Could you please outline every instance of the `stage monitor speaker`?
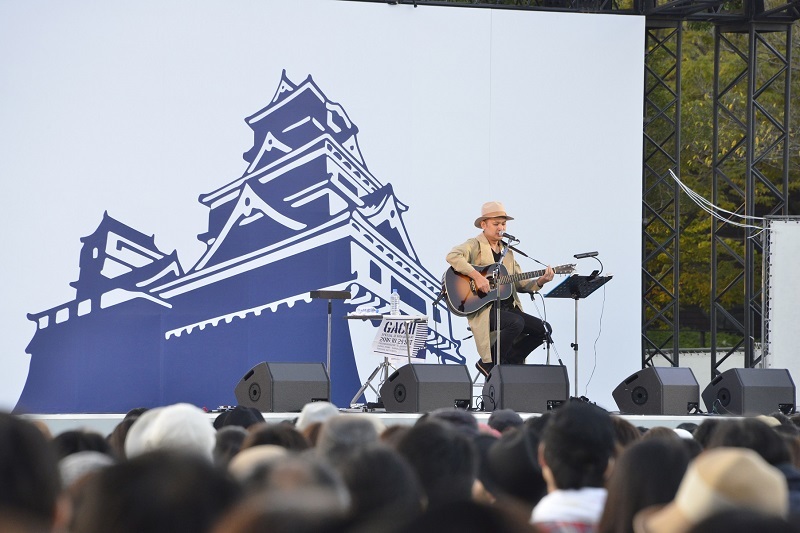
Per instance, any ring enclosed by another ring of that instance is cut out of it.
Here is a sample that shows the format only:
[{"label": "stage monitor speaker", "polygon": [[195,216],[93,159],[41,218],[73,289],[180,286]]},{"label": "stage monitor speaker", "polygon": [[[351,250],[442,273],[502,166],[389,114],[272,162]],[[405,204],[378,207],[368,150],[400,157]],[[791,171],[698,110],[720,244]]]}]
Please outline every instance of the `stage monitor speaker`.
[{"label": "stage monitor speaker", "polygon": [[569,380],[566,367],[562,365],[515,365],[501,364],[493,368],[483,387],[483,403],[485,411],[493,411],[499,409],[511,409],[519,412],[542,413],[557,407],[569,399]]},{"label": "stage monitor speaker", "polygon": [[617,386],[612,393],[614,399],[621,413],[643,415],[684,415],[696,411],[699,406],[700,393],[698,382],[690,368],[668,367],[647,367],[633,374]]},{"label": "stage monitor speaker", "polygon": [[406,364],[391,374],[380,388],[380,396],[387,412],[408,413],[425,413],[439,408],[454,407],[468,408],[471,402],[472,390],[471,378],[465,365],[449,364]]},{"label": "stage monitor speaker", "polygon": [[701,394],[708,413],[743,415],[768,414],[780,411],[788,414],[794,412],[796,391],[794,383],[787,369],[736,368],[725,371],[712,380]]},{"label": "stage monitor speaker", "polygon": [[244,375],[235,388],[235,395],[239,405],[255,408],[262,412],[299,412],[305,404],[315,401],[330,401],[330,380],[323,363],[269,362],[260,362]]}]

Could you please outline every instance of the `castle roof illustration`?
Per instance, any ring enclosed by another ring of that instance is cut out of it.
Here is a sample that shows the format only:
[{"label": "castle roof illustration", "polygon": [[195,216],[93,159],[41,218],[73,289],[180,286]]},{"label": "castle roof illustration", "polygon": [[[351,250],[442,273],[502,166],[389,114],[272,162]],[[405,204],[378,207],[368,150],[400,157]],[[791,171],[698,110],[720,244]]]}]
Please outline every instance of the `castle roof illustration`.
[{"label": "castle roof illustration", "polygon": [[[20,401],[43,412],[88,409],[124,410],[128,403],[147,405],[187,400],[214,405],[231,404],[231,384],[256,362],[266,359],[320,361],[319,339],[306,328],[322,315],[308,294],[316,289],[347,290],[353,295],[340,314],[367,304],[381,313],[389,311],[388,296],[394,288],[401,292],[403,313],[434,316],[442,331],[429,330],[426,346],[444,360],[464,363],[449,318],[443,321],[434,301],[441,282],[422,266],[402,219],[410,208],[397,198],[392,183],[381,183],[368,168],[358,145],[359,129],[342,106],[322,93],[311,76],[295,85],[284,70],[270,103],[244,120],[253,132],[253,145],[245,152],[243,173],[197,199],[208,209],[207,229],[197,236],[206,248],[192,266],[181,266],[176,251],[164,252],[156,245],[156,237],[133,228],[105,212],[95,231],[81,239],[79,279],[70,284],[77,292],[74,300],[27,316],[38,328],[26,351],[31,354],[31,371]],[[378,325],[342,321],[334,326],[339,358],[330,375],[342,402],[358,387],[359,375],[352,339]],[[72,393],[61,394],[62,382]]]}]

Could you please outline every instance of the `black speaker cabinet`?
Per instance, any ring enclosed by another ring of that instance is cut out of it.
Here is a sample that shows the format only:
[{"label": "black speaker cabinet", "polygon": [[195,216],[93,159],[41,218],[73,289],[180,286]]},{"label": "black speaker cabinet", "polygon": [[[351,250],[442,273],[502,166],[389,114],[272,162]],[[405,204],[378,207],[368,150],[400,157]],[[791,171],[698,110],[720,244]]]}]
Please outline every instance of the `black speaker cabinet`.
[{"label": "black speaker cabinet", "polygon": [[708,413],[744,415],[767,414],[779,411],[786,413],[794,413],[796,389],[788,370],[784,369],[737,368],[727,370],[712,380],[701,394]]},{"label": "black speaker cabinet", "polygon": [[471,378],[465,365],[423,364],[406,364],[391,374],[380,388],[380,396],[387,412],[408,413],[424,413],[440,408],[457,406],[462,407],[469,407],[472,394]]},{"label": "black speaker cabinet", "polygon": [[562,365],[515,365],[501,364],[493,368],[483,387],[483,400],[484,410],[489,411],[500,409],[511,409],[518,412],[541,413],[550,410],[567,401],[569,397],[569,380],[566,367]]},{"label": "black speaker cabinet", "polygon": [[698,382],[690,368],[668,367],[647,367],[633,374],[617,386],[612,393],[614,399],[621,413],[644,415],[684,415],[695,410],[699,407],[699,398],[700,394]]},{"label": "black speaker cabinet", "polygon": [[330,380],[323,363],[267,362],[260,362],[244,375],[235,388],[235,395],[239,405],[255,408],[262,412],[291,412],[300,411],[305,404],[314,401],[330,401]]}]

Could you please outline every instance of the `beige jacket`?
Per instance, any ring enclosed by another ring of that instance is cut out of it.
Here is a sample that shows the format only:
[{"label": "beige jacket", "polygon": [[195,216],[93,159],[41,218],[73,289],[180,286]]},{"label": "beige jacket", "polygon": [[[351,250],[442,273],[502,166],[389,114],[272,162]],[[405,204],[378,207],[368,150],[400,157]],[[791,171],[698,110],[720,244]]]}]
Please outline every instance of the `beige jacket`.
[{"label": "beige jacket", "polygon": [[[482,233],[453,248],[446,256],[446,261],[458,272],[467,275],[475,269],[470,265],[489,265],[494,263],[494,256],[488,241]],[[475,312],[467,315],[468,323],[472,331],[479,355],[484,362],[491,362],[491,344],[493,337],[489,330],[491,305],[487,305]],[[536,282],[535,278],[514,283],[512,294],[516,308],[523,309],[517,292],[537,292],[541,288]],[[520,274],[522,270],[514,258],[513,251],[509,250],[502,262],[509,274]]]}]

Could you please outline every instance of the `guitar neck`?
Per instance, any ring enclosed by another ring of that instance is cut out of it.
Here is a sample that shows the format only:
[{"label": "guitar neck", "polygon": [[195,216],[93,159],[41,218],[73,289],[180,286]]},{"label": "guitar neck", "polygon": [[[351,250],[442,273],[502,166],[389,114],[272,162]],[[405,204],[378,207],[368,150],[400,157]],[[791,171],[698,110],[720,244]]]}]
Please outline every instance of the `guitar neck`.
[{"label": "guitar neck", "polygon": [[520,281],[533,278],[538,277],[544,274],[546,270],[542,269],[542,270],[533,271],[515,274],[500,276],[496,279],[498,283],[502,284]]}]

